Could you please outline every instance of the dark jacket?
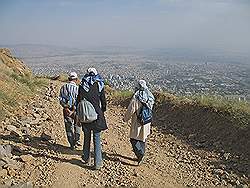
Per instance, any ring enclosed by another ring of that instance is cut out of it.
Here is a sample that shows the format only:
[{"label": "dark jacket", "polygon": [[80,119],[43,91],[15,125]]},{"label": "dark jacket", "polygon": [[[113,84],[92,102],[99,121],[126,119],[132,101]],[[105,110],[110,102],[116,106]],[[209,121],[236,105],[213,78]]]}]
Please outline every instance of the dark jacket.
[{"label": "dark jacket", "polygon": [[91,102],[95,109],[98,115],[98,119],[93,122],[89,123],[83,123],[83,126],[87,126],[92,129],[100,131],[105,130],[108,128],[107,125],[104,115],[105,110],[106,112],[106,107],[107,103],[106,101],[104,89],[100,92],[99,91],[98,84],[97,82],[92,85],[90,85],[90,88],[88,92],[86,92],[80,84],[77,98],[77,103],[78,103],[84,98],[90,102]]}]

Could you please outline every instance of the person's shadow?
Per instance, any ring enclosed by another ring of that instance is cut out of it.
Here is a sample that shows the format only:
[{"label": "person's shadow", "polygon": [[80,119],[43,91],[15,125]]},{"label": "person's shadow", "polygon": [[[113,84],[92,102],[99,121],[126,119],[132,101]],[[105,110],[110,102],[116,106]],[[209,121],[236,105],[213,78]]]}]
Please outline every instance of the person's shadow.
[{"label": "person's shadow", "polygon": [[[29,154],[36,158],[39,157],[44,157],[52,159],[56,161],[67,162],[81,167],[86,169],[93,170],[93,166],[90,166],[83,163],[81,159],[74,158],[70,159],[68,159],[62,158],[56,155],[50,155],[51,151],[54,151],[51,153],[55,153],[71,155],[76,155],[81,156],[83,151],[79,150],[72,150],[68,147],[60,144],[55,143],[53,140],[48,140],[44,139],[41,137],[32,136],[26,137],[28,138],[28,142],[15,135],[9,134],[11,135],[0,135],[0,139],[2,140],[6,140],[11,141],[17,143],[21,143],[25,145],[41,151],[39,152],[34,152],[30,149],[29,151],[21,149],[17,146],[13,145],[12,148],[12,154],[16,155],[17,156],[25,155]],[[125,161],[124,160],[136,161],[136,159],[130,157],[115,153],[111,153],[103,152],[103,161],[107,160],[116,162],[120,162],[124,165],[134,166],[138,166],[136,164],[132,163],[132,164]],[[94,155],[92,151],[91,153],[92,159]],[[42,151],[46,151],[47,152],[43,152]]]},{"label": "person's shadow", "polygon": [[[11,135],[0,135],[0,139],[2,140],[6,140],[11,141],[17,143],[21,143],[25,145],[26,146],[28,146],[38,150],[42,150],[51,151],[62,154],[73,155],[80,155],[81,153],[81,151],[77,150],[71,150],[70,147],[65,146],[57,143],[53,140],[51,139],[45,139],[42,137],[30,136],[24,137],[26,138],[21,138],[15,135],[9,134]],[[16,154],[18,155],[18,151]],[[19,152],[20,154],[20,151]]]},{"label": "person's shadow", "polygon": [[[114,153],[110,153],[104,152],[103,155],[104,160],[108,160],[116,162],[121,162],[121,164],[131,166],[139,166],[134,163],[135,161],[137,161],[137,159],[130,157],[121,155],[121,154]],[[133,162],[133,163],[131,163],[125,162],[128,160],[133,161]],[[126,161],[123,160],[125,159]]]}]

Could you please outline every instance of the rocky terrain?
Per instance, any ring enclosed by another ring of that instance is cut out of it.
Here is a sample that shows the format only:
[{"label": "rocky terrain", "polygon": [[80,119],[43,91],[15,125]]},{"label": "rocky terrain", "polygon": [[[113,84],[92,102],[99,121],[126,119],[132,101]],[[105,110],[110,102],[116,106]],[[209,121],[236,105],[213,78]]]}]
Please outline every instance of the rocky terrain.
[{"label": "rocky terrain", "polygon": [[21,75],[26,75],[31,74],[31,70],[20,60],[12,56],[12,55],[9,49],[5,48],[0,48],[0,60],[3,62],[10,68]]},{"label": "rocky terrain", "polygon": [[[214,150],[208,151],[201,146],[204,142],[198,143],[196,148],[182,139],[174,134],[178,131],[173,129],[168,133],[163,133],[157,126],[157,121],[152,128],[152,133],[147,144],[147,153],[145,161],[142,166],[137,166],[128,138],[128,134],[129,126],[121,121],[125,109],[121,106],[110,105],[106,115],[108,121],[109,129],[102,134],[103,139],[102,143],[103,147],[104,167],[99,171],[92,170],[91,166],[85,166],[81,161],[81,147],[74,152],[68,148],[62,117],[61,108],[57,100],[57,93],[61,84],[57,81],[51,81],[50,86],[40,95],[35,96],[29,103],[23,106],[11,117],[5,119],[1,124],[1,144],[0,148],[1,154],[1,184],[7,187],[23,183],[27,186],[68,187],[95,186],[122,186],[147,187],[151,186],[160,187],[205,186],[216,186],[220,185],[227,186],[248,187],[249,179],[249,163],[244,159],[229,153],[219,153]],[[245,166],[239,166],[238,159],[245,163]],[[223,161],[233,164],[229,167],[221,161]],[[189,135],[190,140],[194,139],[195,135]]]},{"label": "rocky terrain", "polygon": [[129,100],[116,100],[109,89],[107,93],[109,103],[107,112],[105,113],[108,123],[109,129],[102,133],[102,141],[104,165],[100,170],[93,170],[92,166],[84,165],[81,160],[82,148],[73,151],[69,149],[64,128],[62,110],[57,98],[61,82],[56,80],[51,80],[47,86],[39,88],[38,93],[32,96],[26,101],[19,104],[18,108],[7,115],[5,119],[0,122],[0,187],[96,187],[109,186],[114,187],[118,186],[137,187],[201,187],[206,186],[211,187],[215,186],[226,187],[249,187],[249,147],[249,128],[243,130],[234,127],[232,121],[228,120],[226,115],[209,109],[196,106],[191,103],[185,104],[181,103],[175,104],[170,97],[164,102],[157,100],[161,97],[156,94],[157,101],[154,111],[154,120],[152,126],[152,133],[148,139],[146,156],[143,164],[138,167],[128,138],[129,124],[123,123],[122,118]]}]

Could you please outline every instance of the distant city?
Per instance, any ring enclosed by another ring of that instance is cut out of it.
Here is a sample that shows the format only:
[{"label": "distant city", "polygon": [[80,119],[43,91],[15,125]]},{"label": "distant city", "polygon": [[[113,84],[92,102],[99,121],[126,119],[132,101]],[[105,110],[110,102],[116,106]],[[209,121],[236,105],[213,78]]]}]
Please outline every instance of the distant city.
[{"label": "distant city", "polygon": [[135,81],[139,79],[145,79],[152,90],[167,91],[171,93],[184,96],[191,95],[216,95],[250,101],[250,62],[234,62],[222,57],[218,58],[199,58],[181,57],[174,57],[166,53],[161,52],[156,54],[139,52],[123,51],[123,53],[108,51],[91,51],[64,50],[53,50],[46,52],[46,48],[42,48],[43,53],[39,54],[28,51],[20,51],[19,48],[14,48],[15,53],[31,68],[34,74],[39,75],[47,75],[54,76],[63,73],[67,73],[71,71],[76,71],[81,77],[85,74],[87,67],[95,67],[108,83],[114,88],[122,90],[134,90]]}]

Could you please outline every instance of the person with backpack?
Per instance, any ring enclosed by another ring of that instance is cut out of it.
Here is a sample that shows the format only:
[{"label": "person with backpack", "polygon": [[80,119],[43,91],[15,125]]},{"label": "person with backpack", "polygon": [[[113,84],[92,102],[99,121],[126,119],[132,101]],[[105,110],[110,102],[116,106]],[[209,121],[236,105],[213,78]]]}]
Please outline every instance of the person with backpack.
[{"label": "person with backpack", "polygon": [[74,150],[76,146],[80,146],[80,137],[81,129],[80,127],[76,125],[75,116],[76,104],[76,100],[78,93],[78,87],[76,83],[77,83],[78,79],[77,73],[73,72],[69,73],[68,82],[61,87],[60,91],[59,98],[60,103],[63,108],[63,112],[65,127],[68,141],[72,150]]},{"label": "person with backpack", "polygon": [[155,100],[153,95],[149,90],[146,84],[146,80],[139,80],[135,89],[135,92],[131,100],[123,119],[124,122],[128,122],[132,117],[130,129],[130,141],[134,152],[137,158],[138,166],[142,163],[144,155],[145,155],[145,148],[146,140],[150,133],[150,127],[152,119],[152,109],[154,104],[154,100]]},{"label": "person with backpack", "polygon": [[91,134],[93,131],[94,153],[94,169],[99,170],[102,166],[102,160],[101,137],[101,131],[107,130],[107,124],[104,115],[105,110],[106,112],[106,101],[104,89],[104,81],[95,68],[88,68],[87,71],[80,84],[77,99],[78,106],[77,107],[77,114],[78,120],[82,126],[84,134],[83,154],[82,157],[84,163],[89,165],[91,160],[90,156],[90,152]]}]

